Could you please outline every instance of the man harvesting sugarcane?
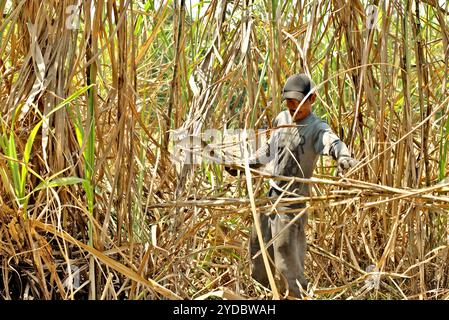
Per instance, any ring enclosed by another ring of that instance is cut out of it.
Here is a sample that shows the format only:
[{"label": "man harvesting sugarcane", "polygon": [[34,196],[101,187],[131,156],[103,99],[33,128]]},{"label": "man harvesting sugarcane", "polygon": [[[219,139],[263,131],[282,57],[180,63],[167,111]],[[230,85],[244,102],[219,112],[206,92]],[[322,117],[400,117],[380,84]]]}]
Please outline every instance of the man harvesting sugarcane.
[{"label": "man harvesting sugarcane", "polygon": [[[326,123],[312,112],[312,106],[316,99],[316,95],[313,81],[305,74],[298,74],[288,78],[283,89],[282,100],[286,102],[287,109],[279,114],[273,122],[273,132],[268,142],[250,158],[250,168],[257,168],[264,164],[260,159],[268,157],[274,161],[272,176],[282,176],[304,178],[309,179],[312,175],[319,155],[326,155],[331,156],[337,161],[339,170],[346,170],[356,165],[357,161],[353,159],[347,147],[337,136]],[[301,216],[277,237],[268,251],[275,268],[286,280],[290,295],[300,298],[301,294],[298,283],[306,290],[307,281],[304,275],[304,261],[306,250],[306,244],[305,227],[307,223],[307,213],[303,212]],[[305,203],[288,204],[283,208],[291,211],[287,213],[274,211],[270,216],[262,214],[260,218],[262,234],[265,245],[291,222],[299,212],[304,211]],[[310,196],[308,184],[299,182],[281,181],[275,182],[271,179],[268,196],[273,198],[284,197]],[[251,275],[264,286],[268,286],[268,277],[261,255],[252,258],[260,249],[255,226],[253,224],[250,241]],[[233,175],[237,175],[237,170],[225,167],[228,172]],[[281,280],[281,288],[286,289],[283,285]],[[297,213],[291,213],[292,209]]]}]

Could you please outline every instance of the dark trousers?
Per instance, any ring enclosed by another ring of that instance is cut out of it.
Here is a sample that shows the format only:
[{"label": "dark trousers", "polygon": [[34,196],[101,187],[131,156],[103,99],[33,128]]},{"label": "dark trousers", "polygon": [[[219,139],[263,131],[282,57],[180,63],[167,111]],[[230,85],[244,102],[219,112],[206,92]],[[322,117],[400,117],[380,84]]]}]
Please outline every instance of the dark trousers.
[{"label": "dark trousers", "polygon": [[[270,263],[272,272],[275,276],[277,286],[282,292],[286,291],[288,285],[289,296],[302,297],[297,282],[305,289],[307,288],[307,281],[304,275],[304,260],[306,252],[306,243],[305,228],[308,218],[306,212],[279,235],[278,234],[285,227],[300,213],[304,210],[305,204],[296,204],[287,206],[278,206],[269,217],[262,213],[260,216],[262,234],[265,245],[274,237],[278,235],[275,241],[268,249],[268,253],[273,263]],[[260,247],[255,226],[253,225],[252,229],[249,249],[251,262],[251,274],[253,278],[263,285],[267,287],[269,286],[268,278],[261,254],[253,260],[253,256],[260,250]],[[276,211],[288,210],[295,209],[296,211],[292,213],[279,213]],[[275,201],[276,195],[270,195]]]}]

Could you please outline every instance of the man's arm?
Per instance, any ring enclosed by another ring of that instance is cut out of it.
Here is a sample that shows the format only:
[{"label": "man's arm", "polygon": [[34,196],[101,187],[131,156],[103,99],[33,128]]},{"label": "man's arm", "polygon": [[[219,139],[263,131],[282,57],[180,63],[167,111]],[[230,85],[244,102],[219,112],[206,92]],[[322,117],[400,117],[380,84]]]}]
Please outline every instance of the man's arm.
[{"label": "man's arm", "polygon": [[355,166],[357,164],[357,160],[353,159],[345,143],[340,140],[338,136],[334,133],[327,123],[323,121],[317,124],[317,133],[314,146],[315,150],[318,154],[332,156],[337,162],[340,170],[345,170]]},{"label": "man's arm", "polygon": [[274,137],[273,139],[274,134],[270,135],[270,139],[265,142],[254,154],[249,157],[249,167],[252,168],[256,169],[266,164],[272,160],[274,156],[272,148],[273,148],[272,144],[274,141]]},{"label": "man's arm", "polygon": [[[254,154],[249,157],[249,167],[253,169],[257,169],[265,165],[269,162],[274,158],[276,138],[276,133],[275,129],[277,125],[277,117],[273,122],[272,126],[273,130],[271,133],[270,137]],[[236,176],[239,170],[225,166],[226,171],[231,175]]]},{"label": "man's arm", "polygon": [[[255,169],[259,168],[269,163],[274,158],[277,147],[277,143],[278,137],[277,139],[278,132],[277,127],[280,120],[279,120],[283,113],[280,113],[273,121],[269,139],[251,156],[249,158],[249,167]],[[269,130],[271,129],[266,129]]]}]

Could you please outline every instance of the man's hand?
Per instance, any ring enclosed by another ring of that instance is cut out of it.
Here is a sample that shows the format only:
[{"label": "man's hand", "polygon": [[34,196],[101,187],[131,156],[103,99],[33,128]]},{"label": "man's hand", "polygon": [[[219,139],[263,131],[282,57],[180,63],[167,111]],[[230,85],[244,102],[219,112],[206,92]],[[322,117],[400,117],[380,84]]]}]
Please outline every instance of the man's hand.
[{"label": "man's hand", "polygon": [[[236,169],[225,165],[224,167],[227,172],[231,175],[233,176],[237,176],[238,174],[238,172],[243,172],[240,174],[244,174],[245,173],[244,168],[240,169]],[[263,166],[263,165],[259,163],[255,163],[255,164],[250,163],[249,165],[250,169],[257,169]]]},{"label": "man's hand", "polygon": [[342,173],[354,167],[358,164],[358,161],[355,159],[351,157],[347,156],[342,156],[337,159],[338,167],[338,172],[341,173]]},{"label": "man's hand", "polygon": [[224,167],[227,172],[232,176],[237,176],[238,174],[238,172],[239,170],[226,166]]}]

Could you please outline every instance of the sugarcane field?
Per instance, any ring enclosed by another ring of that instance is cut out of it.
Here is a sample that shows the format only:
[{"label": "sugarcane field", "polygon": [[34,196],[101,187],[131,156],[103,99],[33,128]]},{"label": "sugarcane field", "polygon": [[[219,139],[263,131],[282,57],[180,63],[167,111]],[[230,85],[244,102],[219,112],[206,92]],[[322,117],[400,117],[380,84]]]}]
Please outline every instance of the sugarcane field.
[{"label": "sugarcane field", "polygon": [[[445,0],[44,0],[0,0],[0,300],[234,300],[257,301],[302,300],[448,300],[449,294],[449,2]],[[202,318],[212,310],[184,303],[170,309],[171,314]],[[248,312],[247,307],[224,305],[223,312]],[[257,313],[275,311],[274,306],[264,304],[254,307]]]}]

